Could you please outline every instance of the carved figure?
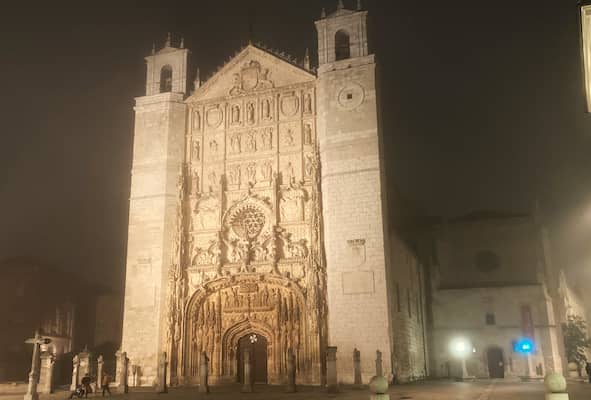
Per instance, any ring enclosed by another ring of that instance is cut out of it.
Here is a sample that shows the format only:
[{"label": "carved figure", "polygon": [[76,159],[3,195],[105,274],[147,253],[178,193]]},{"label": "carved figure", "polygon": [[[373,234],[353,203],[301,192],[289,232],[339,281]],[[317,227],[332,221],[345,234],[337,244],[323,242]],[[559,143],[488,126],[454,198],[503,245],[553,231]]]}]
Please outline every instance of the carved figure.
[{"label": "carved figure", "polygon": [[286,146],[293,146],[295,142],[294,133],[291,128],[288,128],[284,136],[284,142]]},{"label": "carved figure", "polygon": [[193,194],[195,194],[199,193],[199,187],[200,189],[199,180],[199,175],[197,171],[193,171],[192,176],[192,180],[191,189]]},{"label": "carved figure", "polygon": [[290,184],[294,181],[294,168],[291,162],[288,162],[288,163],[284,169],[282,179],[283,177],[283,184],[289,185]]},{"label": "carved figure", "polygon": [[218,150],[218,144],[216,140],[212,140],[209,145],[210,151],[212,154],[216,154]]},{"label": "carved figure", "polygon": [[264,261],[265,259],[265,249],[261,243],[257,241],[253,243],[252,248],[253,255],[254,259],[253,261]]},{"label": "carved figure", "polygon": [[219,238],[214,240],[210,241],[210,246],[207,253],[209,258],[210,264],[214,265],[218,265],[220,262],[221,251]]},{"label": "carved figure", "polygon": [[269,99],[264,99],[262,102],[262,118],[264,119],[268,119],[271,117],[270,112],[271,107]]},{"label": "carved figure", "polygon": [[249,163],[246,168],[246,173],[248,182],[252,183],[256,183],[256,163],[252,162],[254,163]]},{"label": "carved figure", "polygon": [[247,152],[255,152],[256,150],[256,141],[255,132],[249,132],[246,136],[245,144],[245,148]]},{"label": "carved figure", "polygon": [[247,121],[249,124],[253,124],[255,121],[255,115],[254,104],[252,103],[248,103],[247,106]]},{"label": "carved figure", "polygon": [[205,229],[215,227],[217,224],[217,219],[219,215],[219,211],[220,205],[219,200],[211,193],[199,199],[197,206],[197,210],[195,211],[198,215],[198,220],[200,228]]},{"label": "carved figure", "polygon": [[230,143],[231,153],[235,154],[239,154],[241,151],[241,134],[237,133],[231,136]]},{"label": "carved figure", "polygon": [[306,93],[304,96],[304,113],[311,113],[312,111],[312,102],[310,93]]},{"label": "carved figure", "polygon": [[267,181],[271,180],[272,177],[273,165],[272,161],[268,160],[261,165],[260,170],[260,175],[262,176],[263,180],[263,181]]},{"label": "carved figure", "polygon": [[236,124],[240,122],[240,109],[239,105],[234,105],[232,106],[231,117],[231,122],[234,124]]},{"label": "carved figure", "polygon": [[192,266],[207,265],[209,264],[209,261],[208,254],[204,249],[200,248],[196,248],[195,250],[195,254],[192,261]]},{"label": "carved figure", "polygon": [[314,159],[312,154],[306,154],[305,157],[305,168],[304,166],[305,176],[308,178],[312,177],[312,176],[314,172]]},{"label": "carved figure", "polygon": [[199,140],[195,140],[193,143],[192,154],[192,159],[195,161],[199,161],[200,159],[200,142]]},{"label": "carved figure", "polygon": [[228,175],[228,183],[232,185],[239,185],[241,180],[241,169],[239,165],[234,165],[229,168]]},{"label": "carved figure", "polygon": [[301,239],[300,241],[294,243],[290,241],[288,244],[288,257],[291,258],[306,258],[308,253],[305,239]]},{"label": "carved figure", "polygon": [[217,176],[217,172],[216,174],[215,170],[211,170],[209,173],[208,177],[210,186],[212,187],[216,187],[217,186],[219,182]]},{"label": "carved figure", "polygon": [[312,131],[311,124],[309,123],[305,123],[304,126],[304,144],[307,145],[311,145],[312,143]]},{"label": "carved figure", "polygon": [[272,149],[272,145],[273,129],[272,127],[268,127],[263,129],[261,135],[262,142],[262,146],[264,150],[268,150]]},{"label": "carved figure", "polygon": [[294,221],[303,219],[303,208],[305,196],[305,192],[301,188],[297,187],[291,187],[282,191],[280,197],[280,213],[282,221]]}]

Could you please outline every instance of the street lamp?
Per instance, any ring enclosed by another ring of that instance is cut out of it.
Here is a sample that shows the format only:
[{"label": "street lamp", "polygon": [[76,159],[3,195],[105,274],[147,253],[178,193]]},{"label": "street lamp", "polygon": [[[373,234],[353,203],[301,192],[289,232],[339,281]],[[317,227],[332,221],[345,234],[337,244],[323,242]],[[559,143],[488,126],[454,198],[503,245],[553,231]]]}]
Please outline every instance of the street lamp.
[{"label": "street lamp", "polygon": [[453,356],[461,360],[462,374],[461,379],[466,380],[470,378],[467,371],[466,362],[467,357],[472,353],[476,351],[475,350],[470,341],[465,338],[459,337],[454,339],[450,343],[450,351]]},{"label": "street lamp", "polygon": [[581,52],[585,94],[586,98],[587,112],[591,112],[591,0],[579,0],[581,28],[580,34]]}]

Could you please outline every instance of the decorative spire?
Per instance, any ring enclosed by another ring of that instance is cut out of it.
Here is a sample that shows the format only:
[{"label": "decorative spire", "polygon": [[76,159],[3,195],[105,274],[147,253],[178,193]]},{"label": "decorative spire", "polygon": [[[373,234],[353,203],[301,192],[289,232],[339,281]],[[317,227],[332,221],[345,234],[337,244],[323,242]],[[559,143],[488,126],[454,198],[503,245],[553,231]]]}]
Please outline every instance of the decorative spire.
[{"label": "decorative spire", "polygon": [[338,0],[337,9],[337,10],[341,10],[344,9],[344,5],[342,0]]},{"label": "decorative spire", "polygon": [[154,42],[153,43],[151,53],[153,56],[156,52],[156,46]]},{"label": "decorative spire", "polygon": [[180,47],[182,50],[184,47],[184,37],[181,37],[180,44],[179,48]]},{"label": "decorative spire", "polygon": [[326,12],[325,8],[322,8],[320,17],[322,18],[326,18]]},{"label": "decorative spire", "polygon": [[305,51],[304,62],[304,67],[306,70],[310,70],[310,63],[309,50],[307,47]]},{"label": "decorative spire", "polygon": [[169,32],[168,31],[166,40],[165,45],[165,47],[171,47],[171,33]]},{"label": "decorative spire", "polygon": [[358,11],[362,10],[362,0],[357,0],[357,9]]},{"label": "decorative spire", "polygon": [[200,71],[199,67],[198,66],[196,73],[196,77],[194,81],[194,90],[196,90],[201,86]]}]

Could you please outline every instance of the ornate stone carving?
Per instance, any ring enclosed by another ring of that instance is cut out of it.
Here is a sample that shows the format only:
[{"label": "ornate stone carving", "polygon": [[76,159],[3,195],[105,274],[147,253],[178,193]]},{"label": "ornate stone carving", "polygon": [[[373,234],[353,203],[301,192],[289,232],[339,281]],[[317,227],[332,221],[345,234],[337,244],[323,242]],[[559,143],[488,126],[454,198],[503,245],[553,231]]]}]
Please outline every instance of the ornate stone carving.
[{"label": "ornate stone carving", "polygon": [[258,90],[273,88],[275,84],[269,78],[270,72],[268,69],[264,69],[258,61],[252,60],[244,65],[239,73],[235,74],[233,86],[230,91],[230,95],[238,95]]},{"label": "ornate stone carving", "polygon": [[246,122],[251,125],[255,123],[255,104],[252,102],[248,102],[246,108]]},{"label": "ornate stone carving", "polygon": [[256,163],[252,162],[246,166],[246,174],[247,182],[254,184],[256,183],[256,174],[257,170]]},{"label": "ornate stone carving", "polygon": [[201,148],[199,140],[194,140],[193,143],[191,154],[191,159],[194,161],[200,161],[200,148]]},{"label": "ornate stone carving", "polygon": [[240,154],[241,152],[241,134],[239,133],[234,133],[230,138],[230,153],[233,154]]},{"label": "ornate stone carving", "polygon": [[212,128],[216,128],[219,127],[223,120],[223,112],[220,107],[219,105],[215,105],[207,110],[206,115],[206,120],[208,127]]},{"label": "ornate stone carving", "polygon": [[241,181],[241,169],[240,165],[234,165],[229,167],[228,172],[228,184],[231,185],[240,185]]},{"label": "ornate stone carving", "polygon": [[256,151],[256,131],[250,131],[245,134],[245,151],[251,153]]},{"label": "ornate stone carving", "polygon": [[211,189],[216,188],[219,184],[220,183],[219,180],[217,173],[215,170],[216,169],[210,169],[208,173],[208,177],[209,183]]},{"label": "ornate stone carving", "polygon": [[217,154],[218,150],[218,144],[216,140],[214,139],[210,141],[209,146],[210,151],[212,155],[213,155]]},{"label": "ornate stone carving", "polygon": [[284,131],[283,136],[283,145],[287,147],[291,147],[294,146],[295,142],[295,135],[291,127],[289,127]]},{"label": "ornate stone carving", "polygon": [[260,180],[265,181],[269,181],[272,179],[273,173],[273,162],[270,160],[266,160],[261,164],[260,169],[260,175],[262,179]]},{"label": "ornate stone carving", "polygon": [[299,109],[299,99],[293,91],[282,96],[280,106],[281,111],[284,116],[289,117],[295,116]]},{"label": "ornate stone carving", "polygon": [[196,206],[195,213],[197,214],[197,218],[198,222],[197,226],[202,229],[213,229],[217,227],[219,222],[220,202],[218,198],[211,192],[199,198]]},{"label": "ornate stone carving", "polygon": [[304,94],[303,103],[303,111],[305,114],[309,114],[312,113],[312,97],[310,93],[308,92]]},{"label": "ornate stone carving", "polygon": [[236,104],[235,104],[231,106],[231,116],[230,123],[233,125],[239,124],[240,122],[240,113],[241,115],[240,105]]},{"label": "ornate stone carving", "polygon": [[305,145],[309,145],[313,144],[312,131],[312,127],[311,123],[307,122],[305,123],[304,124],[304,143]]},{"label": "ornate stone carving", "polygon": [[267,98],[268,99],[263,99],[261,102],[261,119],[266,120],[270,120],[273,118],[272,111],[272,100]]},{"label": "ornate stone carving", "polygon": [[201,115],[199,110],[194,110],[193,115],[193,130],[195,131],[199,131],[201,128]]},{"label": "ornate stone carving", "polygon": [[261,134],[261,142],[262,146],[261,146],[263,150],[271,150],[273,147],[272,140],[273,142],[273,128],[271,127],[267,127],[262,129]]},{"label": "ornate stone carving", "polygon": [[311,179],[314,173],[314,156],[311,154],[305,154],[304,159],[305,157],[304,168],[304,174],[306,179]]},{"label": "ornate stone carving", "polygon": [[195,195],[199,193],[200,191],[200,180],[199,175],[197,171],[193,171],[191,175],[191,193]]},{"label": "ornate stone carving", "polygon": [[282,181],[284,185],[288,185],[292,184],[295,180],[295,173],[294,168],[291,162],[288,162],[288,163],[284,168],[282,172]]}]

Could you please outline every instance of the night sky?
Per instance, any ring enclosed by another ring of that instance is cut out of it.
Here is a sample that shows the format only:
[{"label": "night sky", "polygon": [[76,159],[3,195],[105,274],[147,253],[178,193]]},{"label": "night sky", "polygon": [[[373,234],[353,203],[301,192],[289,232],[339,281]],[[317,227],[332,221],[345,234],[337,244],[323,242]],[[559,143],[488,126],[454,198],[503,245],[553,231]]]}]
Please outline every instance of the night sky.
[{"label": "night sky", "polygon": [[[574,0],[517,1],[507,0],[488,2],[469,1],[363,0],[371,19],[370,44],[380,66],[382,104],[388,173],[401,192],[428,215],[455,216],[478,210],[529,211],[537,197],[551,229],[557,265],[591,278],[591,117],[585,112],[580,61],[577,6]],[[134,97],[144,95],[145,74],[144,57],[149,54],[154,41],[161,47],[169,30],[176,43],[182,33],[191,52],[191,82],[197,65],[206,77],[248,41],[250,8],[254,39],[301,59],[309,46],[315,60],[316,36],[313,22],[324,5],[330,13],[336,6],[337,0],[190,1],[184,2],[164,1],[76,2],[20,2],[2,6],[0,21],[1,77],[3,94],[0,98],[2,141],[0,147],[0,258],[27,257],[74,272],[118,289],[124,268],[132,142]],[[357,1],[349,0],[344,3],[353,9]]]}]

